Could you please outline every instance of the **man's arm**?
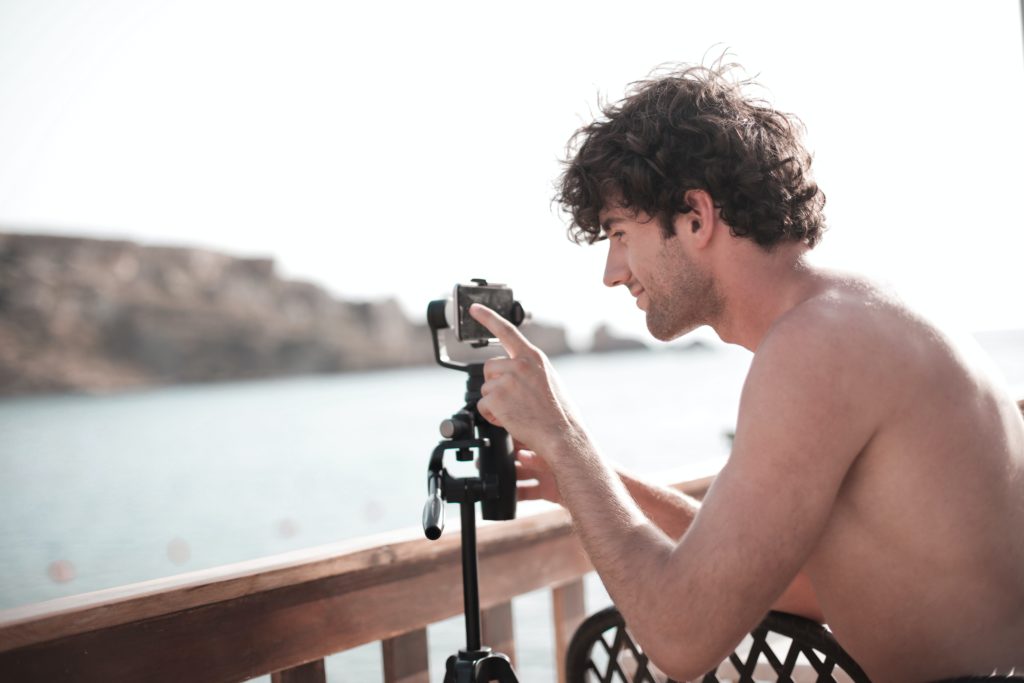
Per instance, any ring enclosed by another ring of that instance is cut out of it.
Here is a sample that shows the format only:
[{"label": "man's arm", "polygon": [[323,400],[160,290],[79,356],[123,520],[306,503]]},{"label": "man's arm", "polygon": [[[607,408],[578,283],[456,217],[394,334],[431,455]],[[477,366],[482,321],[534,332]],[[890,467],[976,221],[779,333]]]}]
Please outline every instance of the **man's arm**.
[{"label": "man's arm", "polygon": [[[632,498],[650,520],[671,538],[677,540],[683,535],[699,511],[700,505],[699,501],[671,487],[646,481],[618,467],[614,467],[616,474],[626,488]],[[558,504],[562,502],[550,469],[543,458],[532,451],[520,449],[517,443],[517,491],[519,500],[547,500]]]},{"label": "man's arm", "polygon": [[[650,483],[616,466],[615,472],[645,516],[675,542],[682,538],[701,508],[699,501],[671,487]],[[521,500],[543,499],[562,504],[551,472],[543,459],[531,451],[520,450],[517,467],[520,471],[519,494]],[[825,619],[809,578],[801,571],[772,606],[772,609],[802,616],[824,624]]]},{"label": "man's arm", "polygon": [[[631,496],[647,517],[672,539],[679,541],[694,520],[700,508],[700,502],[670,487],[654,485],[616,468],[617,474]],[[826,622],[810,580],[801,570],[778,599],[772,604],[771,609],[798,615],[822,623]]]},{"label": "man's arm", "polygon": [[653,660],[675,679],[698,676],[726,656],[792,583],[817,543],[847,470],[871,435],[875,424],[858,383],[866,381],[863,362],[846,363],[849,353],[856,351],[847,329],[817,330],[812,321],[779,325],[759,349],[743,392],[734,452],[706,496],[699,513],[678,543],[645,516],[622,482],[561,403],[547,359],[506,322],[478,309],[473,314],[501,340],[511,358],[488,361],[480,410],[488,419],[504,425],[518,440],[547,457],[564,503],[571,512],[582,542],[616,604]]}]

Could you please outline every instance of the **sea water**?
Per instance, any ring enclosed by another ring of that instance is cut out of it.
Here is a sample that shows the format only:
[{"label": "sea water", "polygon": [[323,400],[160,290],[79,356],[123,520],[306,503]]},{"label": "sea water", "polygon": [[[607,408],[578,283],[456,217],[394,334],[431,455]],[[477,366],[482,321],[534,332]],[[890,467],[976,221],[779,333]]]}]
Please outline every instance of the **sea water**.
[{"label": "sea water", "polygon": [[[437,366],[378,372],[238,383],[171,387],[106,396],[47,396],[0,401],[0,609],[234,562],[419,524],[425,493],[426,462],[439,437],[436,425],[462,405],[466,376]],[[605,455],[639,472],[657,473],[697,461],[725,458],[750,353],[718,344],[708,350],[667,350],[564,357],[554,360],[564,386]],[[554,681],[550,595],[546,589],[513,601],[520,679],[526,681]],[[379,643],[328,658],[330,681],[381,680]],[[1001,336],[985,344],[1018,398],[1024,390],[1024,347]],[[465,644],[460,617],[429,627],[432,673],[439,682],[445,657]],[[588,610],[608,602],[598,580],[587,581]]]}]

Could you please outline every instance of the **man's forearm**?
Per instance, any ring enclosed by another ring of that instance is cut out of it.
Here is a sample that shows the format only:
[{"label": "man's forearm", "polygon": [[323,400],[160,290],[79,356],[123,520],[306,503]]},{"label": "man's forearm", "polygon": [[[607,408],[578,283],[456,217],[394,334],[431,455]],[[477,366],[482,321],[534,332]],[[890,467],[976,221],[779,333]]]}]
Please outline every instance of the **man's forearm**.
[{"label": "man's forearm", "polygon": [[[646,561],[655,559],[649,554],[654,547],[669,552],[691,525],[700,506],[699,502],[673,489],[645,481],[621,469],[613,467],[601,457],[581,426],[573,421],[572,428],[562,435],[573,435],[552,444],[560,452],[547,459],[564,505],[572,512],[577,531],[614,600],[629,599],[637,577],[646,572],[657,572],[657,566]],[[614,584],[619,576],[624,577],[627,587],[616,590]]]},{"label": "man's forearm", "polygon": [[[577,432],[574,437],[553,444],[547,457],[564,505],[571,512],[578,536],[613,600],[632,624],[636,633],[652,631],[672,612],[665,610],[661,591],[651,587],[662,584],[666,563],[677,542],[672,533],[686,528],[693,514],[686,504],[668,492],[664,492],[631,476],[618,473],[602,459],[585,434]],[[682,522],[671,520],[672,513],[681,513]],[[656,520],[662,520],[669,528],[663,531]],[[650,513],[641,509],[645,503]]]},{"label": "man's forearm", "polygon": [[679,540],[689,527],[697,513],[700,503],[695,499],[667,486],[653,484],[638,478],[617,467],[616,473],[633,499],[648,518],[672,539]]}]

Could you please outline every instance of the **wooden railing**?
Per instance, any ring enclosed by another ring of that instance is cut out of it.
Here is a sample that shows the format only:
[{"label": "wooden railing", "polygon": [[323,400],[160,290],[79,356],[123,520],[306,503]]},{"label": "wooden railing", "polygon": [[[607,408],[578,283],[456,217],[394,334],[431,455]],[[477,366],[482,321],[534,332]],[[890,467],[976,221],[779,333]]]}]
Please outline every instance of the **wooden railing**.
[{"label": "wooden railing", "polygon": [[[271,672],[274,683],[325,681],[324,657],[374,641],[381,641],[385,683],[428,683],[426,626],[462,613],[462,593],[459,533],[450,528],[439,541],[427,541],[414,529],[76,596],[0,612],[0,681],[197,681],[240,681]],[[483,642],[514,657],[511,599],[546,586],[552,589],[556,660],[559,680],[565,680],[561,669],[570,636],[584,616],[583,577],[591,569],[563,509],[551,509],[506,522],[486,524],[478,529]],[[691,470],[676,488],[701,497],[713,479],[713,471]]]}]

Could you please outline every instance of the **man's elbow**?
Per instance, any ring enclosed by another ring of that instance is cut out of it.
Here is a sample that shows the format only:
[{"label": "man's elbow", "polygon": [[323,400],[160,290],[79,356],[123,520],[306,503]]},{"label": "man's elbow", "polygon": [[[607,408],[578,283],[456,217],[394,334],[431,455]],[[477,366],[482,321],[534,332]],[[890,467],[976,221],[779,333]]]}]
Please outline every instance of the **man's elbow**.
[{"label": "man's elbow", "polygon": [[689,657],[684,653],[679,652],[663,657],[659,655],[649,655],[650,661],[662,672],[674,681],[689,681],[702,680],[706,674],[716,668],[724,658],[709,660],[702,658]]},{"label": "man's elbow", "polygon": [[732,648],[708,642],[698,638],[690,638],[678,634],[673,638],[655,638],[647,644],[640,643],[645,653],[653,664],[670,678],[678,681],[701,680],[705,674],[717,667],[731,652]]}]

